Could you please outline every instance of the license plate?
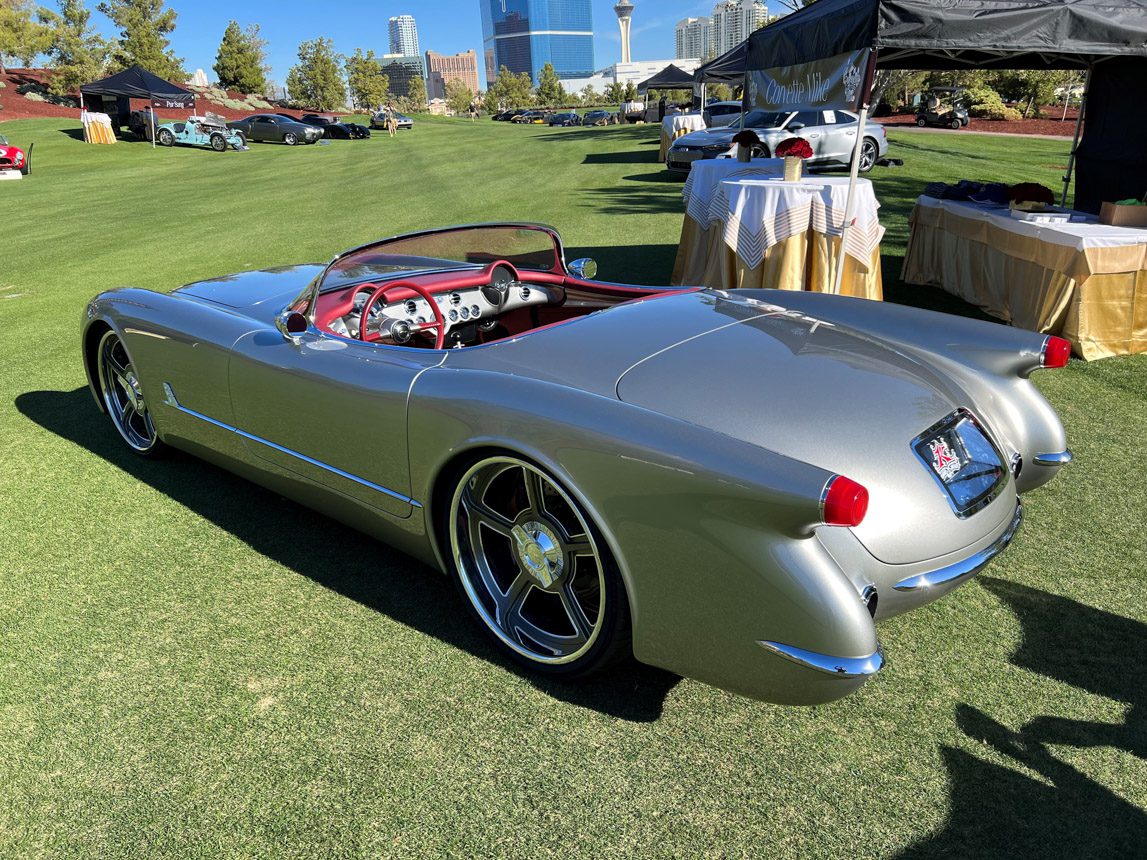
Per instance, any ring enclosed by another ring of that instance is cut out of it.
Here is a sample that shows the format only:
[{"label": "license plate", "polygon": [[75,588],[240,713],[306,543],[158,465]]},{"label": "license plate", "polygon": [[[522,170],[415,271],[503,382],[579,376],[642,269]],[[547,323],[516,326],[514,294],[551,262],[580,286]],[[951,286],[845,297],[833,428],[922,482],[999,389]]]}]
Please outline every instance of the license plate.
[{"label": "license plate", "polygon": [[989,504],[1002,490],[1006,482],[1006,472],[1003,460],[998,450],[970,412],[962,409],[951,414],[913,440],[914,453],[944,490],[956,514],[966,518]]}]

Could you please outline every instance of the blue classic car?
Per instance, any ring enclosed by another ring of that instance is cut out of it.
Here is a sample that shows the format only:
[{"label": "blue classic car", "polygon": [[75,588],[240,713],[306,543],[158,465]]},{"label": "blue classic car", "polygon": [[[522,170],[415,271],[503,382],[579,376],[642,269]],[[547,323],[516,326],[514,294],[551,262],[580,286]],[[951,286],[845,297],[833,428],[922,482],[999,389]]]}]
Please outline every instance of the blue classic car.
[{"label": "blue classic car", "polygon": [[242,132],[228,128],[225,119],[216,115],[209,114],[205,116],[190,116],[186,122],[168,121],[159,125],[155,133],[156,143],[163,146],[173,146],[178,143],[183,145],[209,147],[218,152],[224,152],[229,147],[239,151],[247,150],[246,139]]}]

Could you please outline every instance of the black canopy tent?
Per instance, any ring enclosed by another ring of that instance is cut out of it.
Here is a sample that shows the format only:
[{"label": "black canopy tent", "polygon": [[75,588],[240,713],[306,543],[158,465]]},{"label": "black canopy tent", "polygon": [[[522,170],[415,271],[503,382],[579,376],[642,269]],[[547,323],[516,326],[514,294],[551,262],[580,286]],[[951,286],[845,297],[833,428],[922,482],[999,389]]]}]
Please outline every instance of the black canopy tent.
[{"label": "black canopy tent", "polygon": [[[117,114],[117,126],[123,126],[130,111],[130,99],[146,99],[152,108],[171,109],[188,108],[194,110],[195,93],[163,79],[135,64],[130,68],[102,80],[83,85],[80,89],[83,109]],[[116,111],[106,111],[106,99],[115,99]],[[154,109],[151,114],[154,122]]]},{"label": "black canopy tent", "polygon": [[[734,80],[737,72],[745,85],[744,103],[781,108],[790,106],[859,109],[862,127],[867,117],[875,69],[1086,69],[1088,76],[1064,186],[1064,198],[1071,178],[1084,111],[1088,111],[1088,129],[1103,129],[1103,145],[1090,134],[1080,153],[1080,178],[1076,196],[1082,205],[1098,209],[1098,201],[1086,183],[1101,178],[1109,185],[1114,178],[1130,183],[1127,195],[1141,196],[1147,188],[1147,163],[1138,158],[1138,178],[1124,175],[1117,154],[1141,152],[1147,120],[1141,111],[1120,111],[1120,125],[1105,118],[1114,97],[1089,107],[1087,91],[1094,88],[1113,93],[1131,81],[1140,89],[1147,77],[1147,3],[1142,0],[837,0],[819,0],[751,34],[745,42],[701,67],[695,75],[702,82]],[[858,134],[851,170],[854,178],[862,134]],[[853,208],[851,192],[845,226]]]},{"label": "black canopy tent", "polygon": [[637,89],[638,93],[644,93],[650,90],[693,90],[697,83],[694,75],[684,71],[674,64],[670,64],[652,77],[638,84]]}]

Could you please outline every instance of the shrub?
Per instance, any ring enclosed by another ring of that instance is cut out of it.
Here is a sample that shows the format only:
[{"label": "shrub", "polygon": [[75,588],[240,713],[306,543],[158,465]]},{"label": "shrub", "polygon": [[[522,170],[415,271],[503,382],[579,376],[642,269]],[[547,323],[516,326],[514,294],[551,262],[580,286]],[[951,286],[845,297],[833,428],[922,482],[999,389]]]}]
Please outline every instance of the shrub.
[{"label": "shrub", "polygon": [[224,98],[222,99],[215,99],[216,102],[232,110],[243,111],[248,109],[247,103],[239,100],[228,98]]},{"label": "shrub", "polygon": [[48,100],[41,94],[34,91],[29,91],[23,95],[26,100],[34,102],[45,102]]},{"label": "shrub", "polygon": [[273,108],[273,105],[269,102],[259,98],[253,97],[248,100],[248,103],[252,108],[260,110],[269,110]]}]

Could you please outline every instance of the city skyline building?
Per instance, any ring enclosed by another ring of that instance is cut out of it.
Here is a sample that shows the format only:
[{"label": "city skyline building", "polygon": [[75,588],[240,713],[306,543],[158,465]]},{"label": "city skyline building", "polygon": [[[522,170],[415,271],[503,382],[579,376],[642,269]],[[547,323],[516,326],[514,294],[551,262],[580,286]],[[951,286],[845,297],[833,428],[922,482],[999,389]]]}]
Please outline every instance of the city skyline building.
[{"label": "city skyline building", "polygon": [[412,15],[400,15],[389,18],[389,54],[420,57],[421,53],[416,22]]},{"label": "city skyline building", "polygon": [[614,9],[617,16],[621,35],[621,63],[626,64],[632,62],[631,53],[631,20],[634,9],[631,0],[619,0]]},{"label": "city skyline building", "polygon": [[422,57],[391,53],[380,58],[383,73],[388,75],[390,93],[396,96],[407,97],[410,93],[410,85],[414,78],[426,78]]},{"label": "city skyline building", "polygon": [[479,91],[479,74],[477,53],[472,49],[463,53],[452,55],[442,55],[430,50],[426,51],[425,58],[428,72],[427,89],[429,99],[445,98],[446,84],[453,80],[461,80],[475,96]]},{"label": "city skyline building", "polygon": [[712,56],[710,34],[711,20],[708,16],[686,18],[677,23],[675,29],[676,59],[690,59],[695,58],[706,60]]},{"label": "city skyline building", "polygon": [[528,73],[536,86],[540,70],[547,62],[552,64],[558,77],[564,79],[592,76],[595,67],[591,0],[480,0],[483,30],[483,55],[488,87],[496,78],[500,67],[505,66],[513,73]]},{"label": "city skyline building", "polygon": [[709,43],[711,56],[718,56],[734,48],[749,37],[751,33],[768,23],[768,12],[766,4],[760,0],[723,0],[714,7],[711,18]]}]

